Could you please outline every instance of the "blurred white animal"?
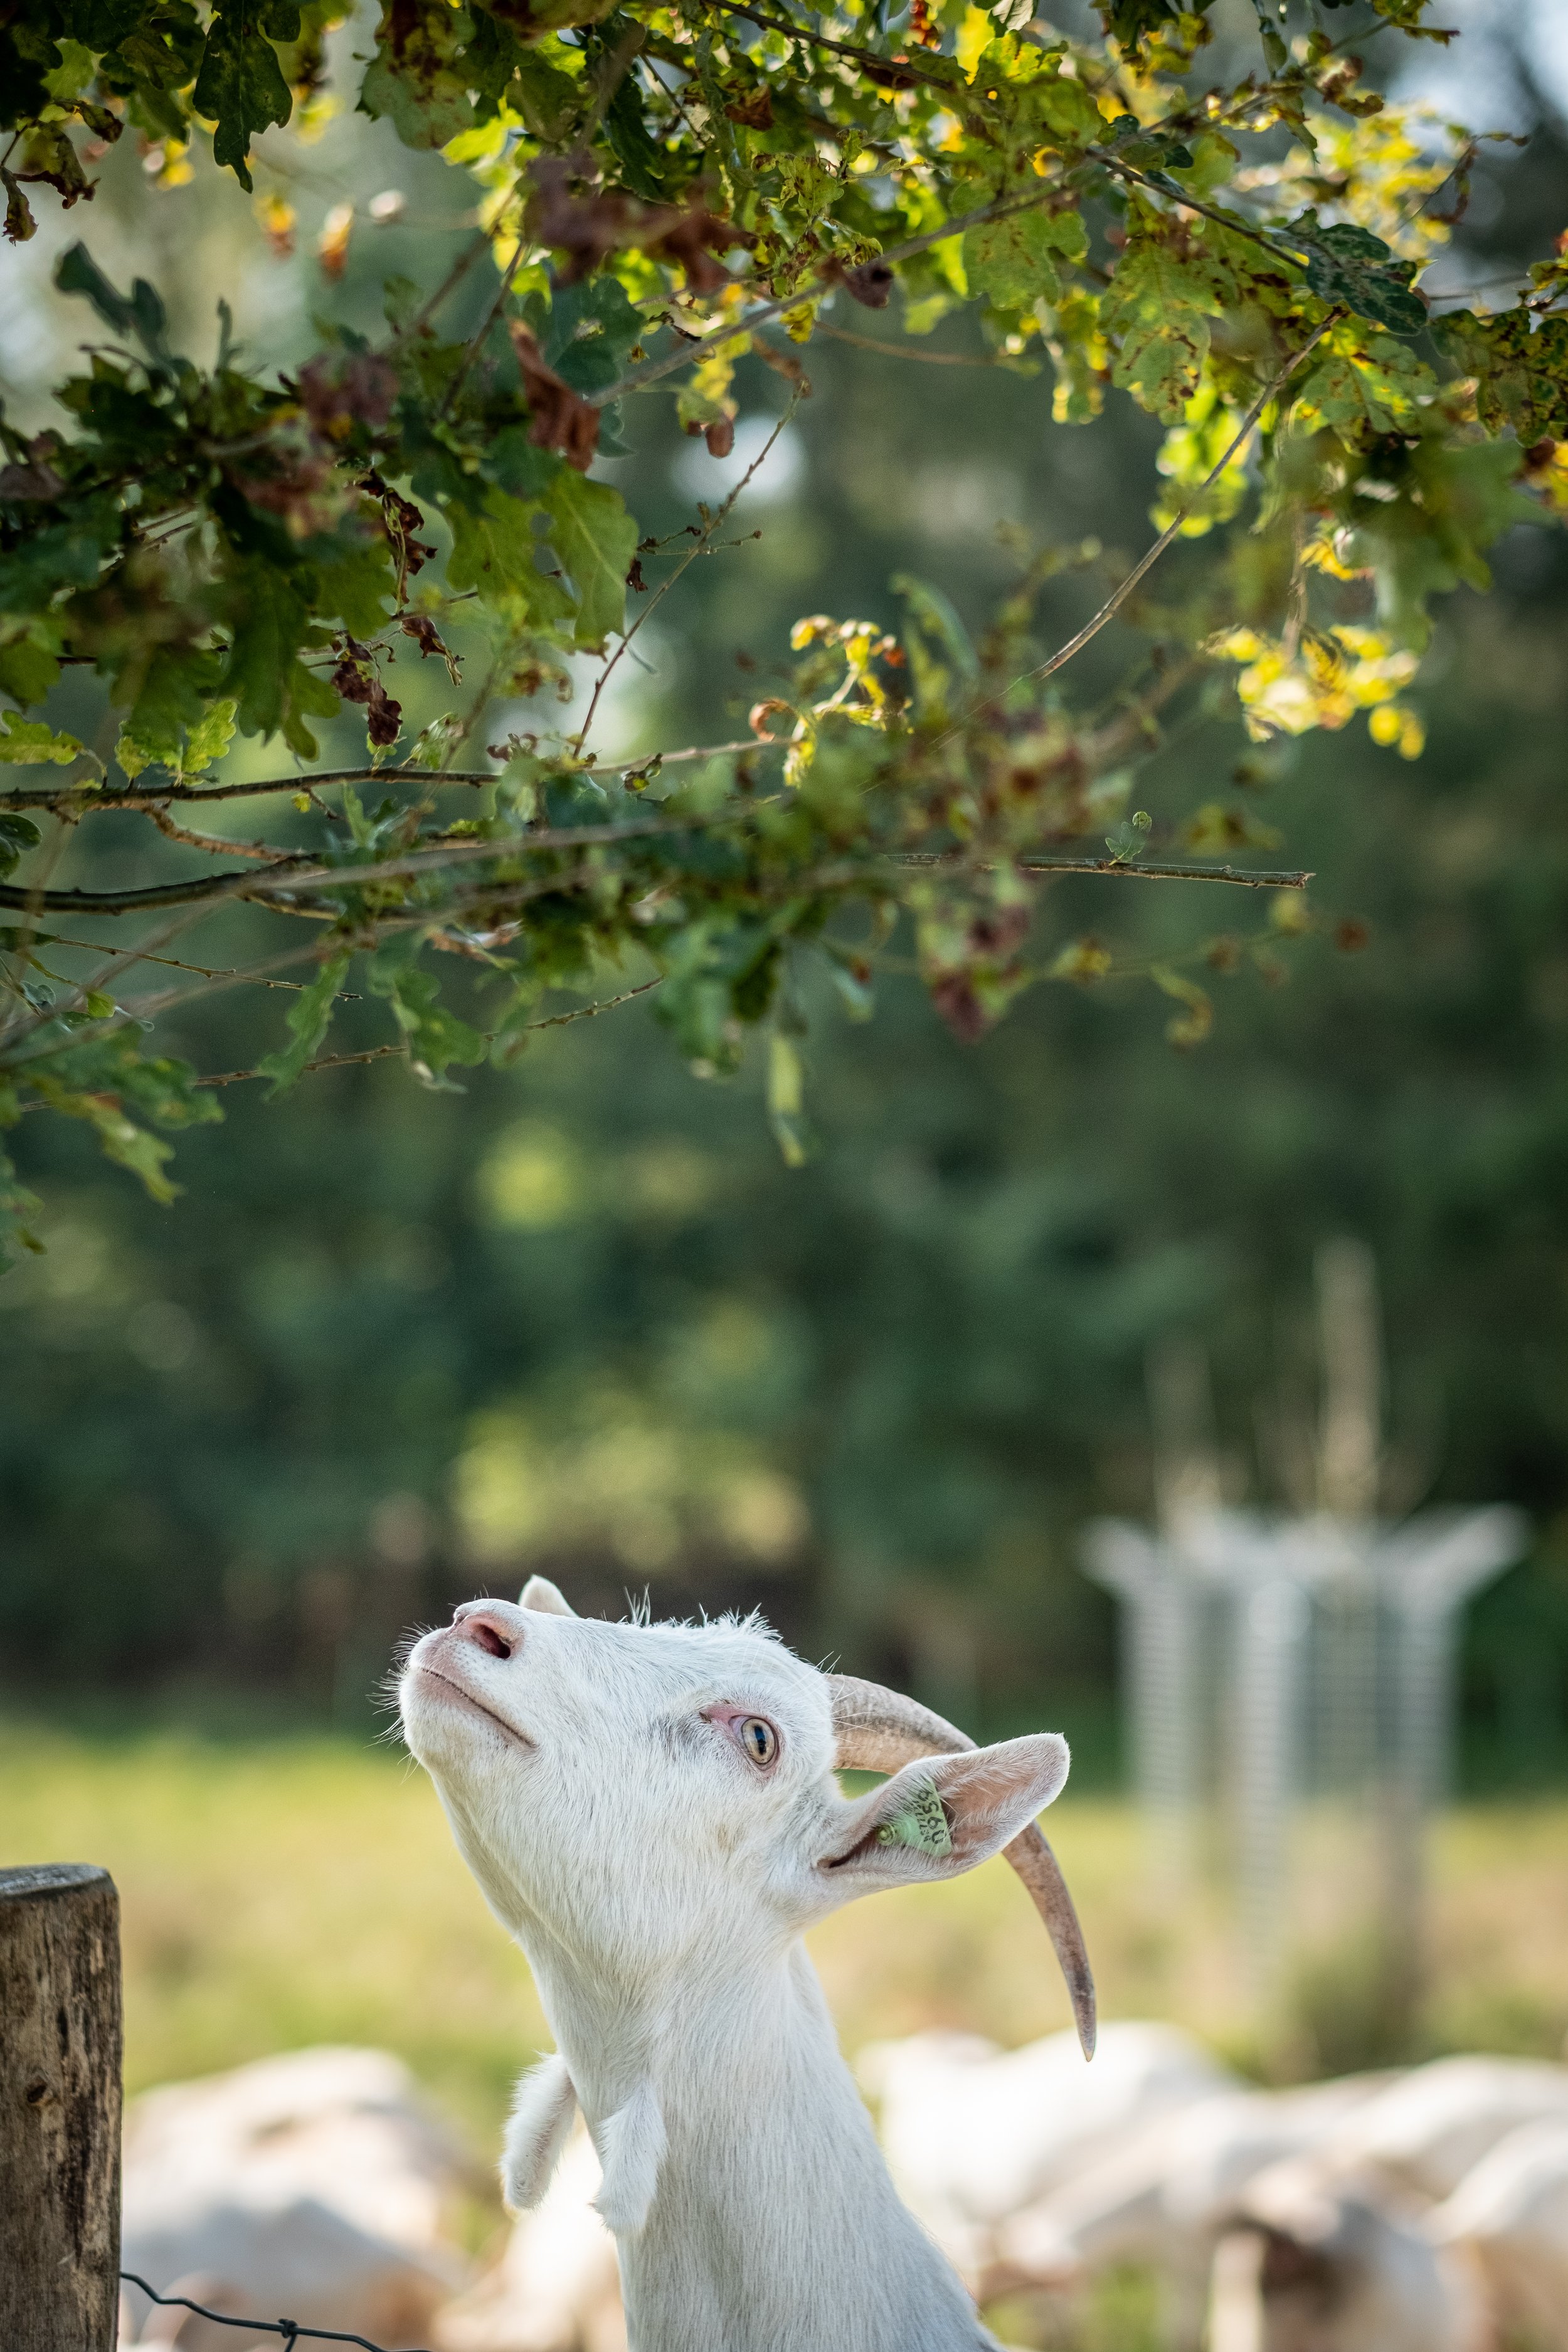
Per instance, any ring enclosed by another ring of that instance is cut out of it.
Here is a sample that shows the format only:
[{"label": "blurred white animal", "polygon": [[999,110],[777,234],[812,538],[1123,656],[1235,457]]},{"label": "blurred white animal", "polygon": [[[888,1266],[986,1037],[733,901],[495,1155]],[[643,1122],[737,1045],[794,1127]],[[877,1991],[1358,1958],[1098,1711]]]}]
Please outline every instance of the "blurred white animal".
[{"label": "blurred white animal", "polygon": [[519,2218],[500,2263],[464,2297],[440,2313],[435,2326],[438,2352],[627,2352],[614,2237],[593,2205],[602,2183],[602,2168],[585,2126],[579,2119],[541,2205]]},{"label": "blurred white animal", "polygon": [[1097,2271],[1120,2263],[1142,2263],[1157,2270],[1167,2290],[1167,2331],[1176,2345],[1195,2345],[1201,2335],[1214,2251],[1248,2184],[1269,2166],[1315,2147],[1389,2082],[1386,2074],[1346,2078],[1288,2093],[1227,2090],[1135,2124],[1106,2152],[996,2230],[993,2263],[981,2284],[985,2297],[1031,2286],[1074,2288]]},{"label": "blurred white animal", "polygon": [[1433,2242],[1468,2253],[1473,2261],[1500,2339],[1521,2338],[1555,2352],[1568,2352],[1568,2117],[1523,2125],[1497,2143],[1427,2221]]},{"label": "blurred white animal", "polygon": [[1102,2029],[1094,2066],[1085,2070],[1073,2034],[1059,2032],[1008,2053],[976,2037],[935,2032],[867,2048],[856,2065],[862,2085],[879,2101],[881,2139],[900,2193],[972,2284],[992,2258],[994,2231],[1057,2185],[1171,2113],[1234,2088],[1237,2080],[1193,2038],[1165,2023],[1121,2022]]},{"label": "blurred white animal", "polygon": [[1237,2224],[1215,2247],[1208,2331],[1208,2352],[1478,2352],[1480,2314],[1463,2265],[1426,2236],[1410,2200],[1402,2204],[1384,2178],[1326,2168],[1310,2157],[1283,2161],[1257,2177],[1238,2201]]},{"label": "blurred white animal", "polygon": [[1430,2201],[1446,2199],[1491,2148],[1524,2123],[1568,2119],[1568,2068],[1543,2062],[1482,2056],[1458,2056],[1411,2070],[1353,2115],[1333,2142],[1333,2158],[1348,2170],[1365,2166]]},{"label": "blurred white animal", "polygon": [[[132,2104],[125,2124],[121,2265],[161,2293],[180,2292],[225,2312],[355,2331],[391,2347],[418,2341],[462,2271],[443,2233],[444,2211],[459,2171],[456,2147],[422,2105],[407,2069],[388,2054],[363,2049],[314,2049],[286,2054],[204,2080],[163,2087]],[[127,2328],[142,2318],[142,2343],[178,2344],[182,2352],[237,2352],[248,2339],[188,2315],[162,2312],[133,2288],[126,2289]]]}]

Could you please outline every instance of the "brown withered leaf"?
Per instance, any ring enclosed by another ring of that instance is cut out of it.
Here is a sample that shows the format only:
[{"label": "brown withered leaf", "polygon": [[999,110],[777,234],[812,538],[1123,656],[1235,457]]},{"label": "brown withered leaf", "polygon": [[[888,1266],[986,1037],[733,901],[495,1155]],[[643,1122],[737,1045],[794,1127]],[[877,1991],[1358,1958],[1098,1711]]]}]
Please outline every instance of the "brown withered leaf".
[{"label": "brown withered leaf", "polygon": [[461,662],[443,640],[429,615],[419,612],[405,612],[399,616],[402,631],[417,642],[423,657],[437,656],[443,660],[454,686],[461,681]]},{"label": "brown withered leaf", "polygon": [[900,58],[887,63],[862,58],[858,62],[860,73],[877,87],[893,91],[908,89],[917,86],[919,77],[904,68],[904,61]]},{"label": "brown withered leaf", "polygon": [[98,183],[89,181],[72,144],[58,124],[37,125],[26,135],[19,159],[13,163],[7,178],[13,183],[41,183],[53,186],[62,198],[64,210],[84,198],[92,199]]},{"label": "brown withered leaf", "polygon": [[547,364],[530,329],[515,321],[510,331],[521,373],[531,415],[528,437],[533,446],[557,450],[579,471],[586,472],[596,455],[600,425],[600,412],[574,390]]},{"label": "brown withered leaf", "polygon": [[47,502],[59,497],[66,485],[50,461],[60,445],[54,432],[43,431],[26,445],[28,463],[12,463],[0,469],[0,498],[19,502]]},{"label": "brown withered leaf", "polygon": [[330,680],[333,689],[344,699],[365,707],[367,740],[374,748],[385,748],[395,741],[401,730],[402,715],[401,706],[387,694],[368,648],[346,635],[342,641],[345,649]]},{"label": "brown withered leaf", "polygon": [[[736,245],[754,244],[753,235],[715,216],[700,201],[678,215],[667,213],[646,224],[637,240],[652,256],[683,268],[689,291],[701,296],[715,293],[730,281],[730,273],[716,257]],[[657,235],[648,235],[649,227],[657,228]]]},{"label": "brown withered leaf", "polygon": [[879,257],[847,270],[825,271],[824,275],[836,277],[853,299],[865,307],[879,310],[888,306],[895,281],[893,268]]},{"label": "brown withered leaf", "polygon": [[930,993],[935,1010],[952,1034],[963,1044],[976,1044],[989,1025],[988,1017],[968,974],[959,971],[945,973],[931,982]]},{"label": "brown withered leaf", "polygon": [[420,613],[406,613],[400,616],[400,625],[404,633],[417,641],[423,656],[435,656],[447,658],[447,649],[429,615]]},{"label": "brown withered leaf", "polygon": [[569,160],[542,155],[531,167],[535,191],[527,207],[527,224],[537,241],[567,257],[559,275],[562,283],[572,284],[589,275],[607,255],[633,240],[634,213],[627,197],[616,193],[598,193],[581,197],[571,194],[570,182],[576,176]]},{"label": "brown withered leaf", "polygon": [[731,100],[724,108],[726,118],[742,127],[761,131],[773,128],[773,116],[770,92],[765,85],[759,85],[756,89]]},{"label": "brown withered leaf", "polygon": [[376,428],[387,422],[397,389],[396,373],[388,362],[373,353],[363,352],[319,356],[303,368],[294,387],[315,431],[331,440],[342,440],[358,423]]}]

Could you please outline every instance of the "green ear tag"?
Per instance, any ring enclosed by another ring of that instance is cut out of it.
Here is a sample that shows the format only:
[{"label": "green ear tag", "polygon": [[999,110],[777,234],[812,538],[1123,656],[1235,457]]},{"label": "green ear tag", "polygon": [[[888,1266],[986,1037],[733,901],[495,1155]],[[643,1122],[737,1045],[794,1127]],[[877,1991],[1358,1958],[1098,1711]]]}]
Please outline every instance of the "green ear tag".
[{"label": "green ear tag", "polygon": [[928,1783],[918,1790],[903,1811],[881,1825],[876,1834],[876,1842],[884,1846],[901,1845],[934,1857],[947,1857],[953,1850],[947,1813],[935,1788]]}]

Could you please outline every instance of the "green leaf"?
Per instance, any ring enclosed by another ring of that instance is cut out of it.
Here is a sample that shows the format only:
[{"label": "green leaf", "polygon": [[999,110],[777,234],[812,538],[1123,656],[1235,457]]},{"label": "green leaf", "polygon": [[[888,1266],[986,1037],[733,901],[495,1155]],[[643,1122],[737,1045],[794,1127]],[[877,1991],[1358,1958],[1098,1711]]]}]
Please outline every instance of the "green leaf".
[{"label": "green leaf", "polygon": [[767,1099],[770,1122],[785,1165],[793,1169],[805,1165],[810,1154],[810,1133],[805,1112],[805,1075],[803,1060],[793,1040],[776,1027],[770,1035],[767,1085]]},{"label": "green leaf", "polygon": [[0,646],[0,689],[25,708],[42,702],[58,680],[61,667],[50,644],[41,641],[39,633],[31,631]]},{"label": "green leaf", "polygon": [[1511,427],[1527,448],[1544,439],[1568,439],[1568,318],[1554,316],[1539,320],[1521,305],[1484,320],[1467,310],[1452,313],[1433,323],[1434,337],[1446,355],[1477,383],[1477,415],[1488,431],[1497,435]]},{"label": "green leaf", "polygon": [[1339,223],[1320,229],[1315,211],[1309,211],[1285,227],[1283,236],[1307,253],[1306,278],[1310,289],[1326,302],[1350,310],[1402,335],[1418,335],[1428,324],[1426,306],[1409,285],[1418,265],[1396,258],[1384,242],[1371,232],[1352,223]]},{"label": "green leaf", "polygon": [[1220,133],[1206,131],[1191,140],[1192,163],[1187,167],[1167,166],[1184,191],[1200,201],[1207,200],[1226,185],[1239,159],[1239,152],[1230,141]]},{"label": "green leaf", "polygon": [[285,1018],[292,1042],[286,1047],[262,1057],[257,1066],[260,1074],[271,1079],[270,1100],[297,1082],[325,1037],[332,1017],[334,1001],[353,959],[346,950],[324,963],[314,981],[296,997]]},{"label": "green leaf", "polygon": [[539,573],[534,559],[533,518],[539,510],[536,501],[514,499],[492,484],[477,509],[452,503],[445,512],[455,541],[447,566],[447,582],[454,591],[476,590],[481,600],[494,608],[513,607],[524,612],[533,606]]},{"label": "green leaf", "polygon": [[555,479],[543,502],[551,518],[551,541],[576,589],[575,643],[584,648],[599,648],[610,633],[624,627],[626,577],[637,549],[638,527],[619,492],[568,467]]},{"label": "green leaf", "polygon": [[1045,127],[1071,143],[1081,144],[1099,142],[1106,126],[1091,95],[1079,79],[1060,75],[1059,70],[1038,78],[1027,87],[1027,104]]},{"label": "green leaf", "polygon": [[311,617],[299,587],[264,556],[244,557],[230,569],[223,607],[233,635],[220,685],[236,705],[237,726],[247,734],[281,731],[296,749],[313,751],[313,742],[300,720],[305,711],[330,718],[338,710],[337,698],[326,682],[314,677],[298,659]]},{"label": "green leaf", "polygon": [[1325,425],[1353,445],[1413,426],[1420,420],[1419,397],[1436,389],[1435,374],[1405,345],[1383,333],[1363,340],[1352,326],[1337,328],[1321,347],[1323,354],[1302,384],[1291,412],[1291,423],[1309,431]]},{"label": "green leaf", "polygon": [[1167,966],[1156,964],[1151,967],[1151,978],[1161,990],[1186,1008],[1167,1024],[1165,1034],[1172,1045],[1189,1049],[1205,1041],[1213,1026],[1213,1003],[1205,991],[1189,977]]},{"label": "green leaf", "polygon": [[1040,210],[1030,210],[991,222],[967,232],[963,239],[963,263],[970,288],[1002,309],[1026,310],[1038,299],[1055,302],[1062,290],[1052,254],[1061,248],[1051,232],[1054,226]]},{"label": "green leaf", "polygon": [[373,60],[364,76],[358,102],[361,112],[391,121],[402,143],[416,150],[439,149],[474,125],[474,111],[468,93],[474,81],[461,57],[460,39],[468,21],[462,11],[445,5],[447,0],[390,0],[378,26]]},{"label": "green leaf", "polygon": [[588,35],[584,42],[590,58],[590,75],[596,66],[602,75],[616,74],[614,92],[603,114],[605,138],[617,160],[624,183],[645,200],[658,203],[665,198],[668,160],[650,132],[637,74],[626,69],[630,58],[624,59],[616,74],[616,61],[623,42],[638,32],[635,21],[616,11],[605,19],[602,30]]},{"label": "green leaf", "polygon": [[272,124],[287,124],[292,110],[291,96],[272,43],[261,28],[253,0],[230,0],[214,12],[192,98],[195,111],[216,121],[213,152],[216,163],[232,168],[247,192],[252,184],[247,161],[252,138]]},{"label": "green leaf", "polygon": [[472,1067],[486,1059],[488,1040],[439,1003],[437,979],[411,960],[417,951],[417,941],[397,940],[376,955],[367,966],[367,980],[371,992],[386,999],[407,1042],[415,1072],[437,1091],[458,1091],[444,1076],[451,1062]]},{"label": "green leaf", "polygon": [[57,732],[42,722],[26,720],[10,712],[0,713],[5,730],[0,732],[0,764],[25,765],[68,764],[83,755],[83,745],[73,736]]},{"label": "green leaf", "polygon": [[0,812],[0,878],[14,871],[23,855],[38,845],[43,836],[38,827],[29,817],[19,814]]},{"label": "green leaf", "polygon": [[[973,688],[979,677],[979,659],[968,632],[944,592],[913,575],[899,572],[890,579],[891,590],[909,604],[916,627],[908,634],[907,645],[918,707],[923,714],[949,709],[952,676],[954,671],[966,688]],[[934,658],[925,640],[933,639],[952,667]]]},{"label": "green leaf", "polygon": [[41,1099],[58,1113],[83,1120],[92,1128],[105,1156],[138,1177],[152,1198],[167,1206],[181,1190],[164,1174],[166,1164],[173,1155],[172,1147],[128,1118],[115,1095],[76,1087],[45,1068],[32,1072],[31,1082]]},{"label": "green leaf", "polygon": [[233,700],[226,699],[215,704],[199,724],[189,731],[184,755],[178,765],[184,775],[199,774],[226,752],[235,735],[237,706]]},{"label": "green leaf", "polygon": [[178,646],[155,649],[146,665],[121,730],[121,741],[143,767],[154,760],[177,768],[185,728],[200,726],[205,715],[215,665],[206,654]]},{"label": "green leaf", "polygon": [[363,639],[377,635],[388,623],[387,601],[395,587],[391,550],[384,539],[317,564],[317,614],[336,615],[352,635]]},{"label": "green leaf", "polygon": [[[19,1181],[15,1165],[8,1154],[0,1150],[0,1268],[16,1264],[23,1254],[42,1254],[45,1246],[24,1220],[36,1214],[44,1205],[40,1198]],[[10,1090],[0,1087],[0,1125],[10,1125],[17,1115],[15,1096]]]},{"label": "green leaf", "polygon": [[1209,270],[1173,242],[1173,224],[1141,204],[1131,216],[1137,222],[1100,303],[1100,324],[1103,332],[1119,340],[1112,380],[1163,422],[1177,423],[1195,391],[1210,343],[1210,321],[1224,310]]}]

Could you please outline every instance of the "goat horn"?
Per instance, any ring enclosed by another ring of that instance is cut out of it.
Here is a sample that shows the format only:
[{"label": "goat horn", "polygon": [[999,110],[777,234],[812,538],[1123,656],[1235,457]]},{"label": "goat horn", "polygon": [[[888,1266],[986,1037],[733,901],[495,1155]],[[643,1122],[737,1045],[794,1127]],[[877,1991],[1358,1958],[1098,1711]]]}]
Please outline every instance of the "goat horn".
[{"label": "goat horn", "polygon": [[[976,1743],[941,1717],[902,1694],[853,1676],[827,1675],[839,1768],[889,1773],[920,1758],[972,1750]],[[1032,1823],[1003,1850],[1027,1890],[1051,1938],[1068,1990],[1079,2042],[1087,2059],[1093,2056],[1097,2036],[1096,1998],[1090,1964],[1072,1899],[1052,1849],[1037,1824]]]}]

